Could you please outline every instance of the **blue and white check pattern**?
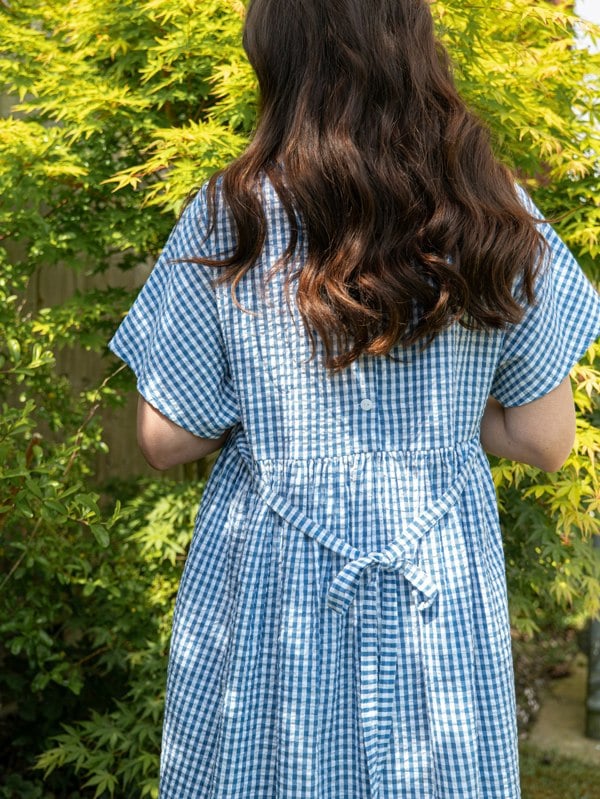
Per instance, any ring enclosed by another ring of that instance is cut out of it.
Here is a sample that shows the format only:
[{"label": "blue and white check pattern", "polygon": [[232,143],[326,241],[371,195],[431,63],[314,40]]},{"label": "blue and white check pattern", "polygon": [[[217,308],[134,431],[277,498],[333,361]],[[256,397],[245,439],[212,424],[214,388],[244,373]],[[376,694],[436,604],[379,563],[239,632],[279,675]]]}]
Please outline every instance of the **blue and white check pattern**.
[{"label": "blue and white check pattern", "polygon": [[600,298],[551,227],[543,228],[553,250],[548,270],[539,287],[539,300],[522,322],[503,333],[450,328],[425,351],[394,349],[396,359],[362,357],[339,375],[325,374],[318,360],[309,362],[310,348],[297,309],[287,310],[281,274],[265,286],[265,274],[285,248],[289,231],[286,218],[273,188],[265,181],[263,191],[269,224],[267,245],[258,264],[239,284],[237,309],[226,286],[212,287],[212,269],[173,261],[180,257],[229,251],[234,241],[228,216],[221,208],[214,233],[207,240],[205,186],[173,232],[156,267],[109,346],[136,371],[140,393],[171,420],[201,437],[215,437],[233,428],[205,489],[176,605],[169,668],[161,766],[160,799],[516,799],[520,797],[514,689],[502,542],[489,463],[479,444],[479,423],[490,391],[506,406],[528,403],[557,385],[600,333]]}]

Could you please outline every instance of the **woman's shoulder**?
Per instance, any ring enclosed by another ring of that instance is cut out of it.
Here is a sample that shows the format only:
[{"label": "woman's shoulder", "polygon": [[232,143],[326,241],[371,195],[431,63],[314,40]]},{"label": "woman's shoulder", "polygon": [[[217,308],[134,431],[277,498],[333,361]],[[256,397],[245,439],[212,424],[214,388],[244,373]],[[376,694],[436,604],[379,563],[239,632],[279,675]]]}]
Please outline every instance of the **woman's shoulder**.
[{"label": "woman's shoulder", "polygon": [[[215,178],[206,180],[196,194],[192,202],[196,209],[196,215],[203,215],[207,230],[231,244],[236,240],[236,228],[233,214],[229,206],[224,188],[224,177],[222,173]],[[276,180],[273,180],[267,172],[261,172],[253,189],[254,195],[259,202],[264,216],[266,238],[267,242],[287,241],[290,231],[290,224],[289,217],[284,204],[276,186]]]},{"label": "woman's shoulder", "polygon": [[[223,170],[214,175],[205,179],[203,183],[197,188],[191,192],[191,204],[204,203],[208,200],[210,194],[214,199],[218,209],[222,211],[227,211],[227,206],[224,189],[224,184],[225,174]],[[281,206],[281,199],[276,188],[276,180],[265,170],[261,171],[254,184],[254,192],[256,197],[268,205],[277,206]]]}]

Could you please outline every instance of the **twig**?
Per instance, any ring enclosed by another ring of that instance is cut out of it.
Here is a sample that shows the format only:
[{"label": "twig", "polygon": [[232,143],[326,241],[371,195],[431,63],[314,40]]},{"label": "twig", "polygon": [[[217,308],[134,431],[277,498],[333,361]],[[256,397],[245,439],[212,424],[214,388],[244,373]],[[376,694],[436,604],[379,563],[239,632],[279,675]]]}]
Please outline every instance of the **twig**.
[{"label": "twig", "polygon": [[[64,472],[62,476],[67,476],[73,465],[80,450],[80,445],[83,432],[85,428],[94,417],[101,406],[101,403],[97,401],[90,409],[86,417],[76,432],[76,445],[74,450],[70,457]],[[113,378],[126,368],[126,364],[123,364],[107,377],[104,380],[94,393],[97,395]]]},{"label": "twig", "polygon": [[[4,587],[9,580],[18,568],[27,553],[27,549],[25,548],[15,562],[3,580],[0,584],[0,592]],[[42,519],[39,517],[33,529],[28,538],[28,542],[29,544],[36,534],[41,524]]]},{"label": "twig", "polygon": [[[85,428],[97,412],[100,406],[100,402],[95,402],[89,411],[86,417],[79,427],[76,433],[76,446],[63,472],[63,476],[67,476],[80,450],[80,444],[83,432]],[[0,592],[11,578],[22,562],[28,550],[25,548],[14,563],[0,584]],[[126,368],[124,364],[107,376],[96,390],[95,394],[99,394],[109,381]],[[27,538],[26,545],[31,543],[35,537],[40,527],[42,520],[41,515],[37,520],[35,525]],[[29,443],[27,452],[32,451],[34,443]]]}]

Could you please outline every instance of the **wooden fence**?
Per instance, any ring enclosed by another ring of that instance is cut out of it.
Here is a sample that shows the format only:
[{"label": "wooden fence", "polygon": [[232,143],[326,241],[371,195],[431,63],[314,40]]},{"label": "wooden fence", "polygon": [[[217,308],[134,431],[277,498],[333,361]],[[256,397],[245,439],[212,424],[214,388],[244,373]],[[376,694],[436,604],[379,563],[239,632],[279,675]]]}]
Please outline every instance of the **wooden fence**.
[{"label": "wooden fence", "polygon": [[[100,289],[112,286],[124,287],[132,290],[142,285],[150,270],[150,265],[141,265],[132,271],[124,272],[116,267],[110,268],[104,275],[93,275],[59,265],[40,269],[32,276],[27,293],[27,309],[34,313],[43,308],[62,304],[77,292],[83,293],[92,289]],[[109,448],[109,453],[97,458],[95,466],[98,480],[103,481],[111,477],[128,477],[142,475],[158,475],[145,462],[138,450],[136,442],[135,421],[136,397],[133,393],[125,408],[116,409],[101,409],[99,413],[105,429],[105,440]],[[57,352],[57,372],[67,377],[76,390],[98,386],[106,373],[106,364],[99,355],[74,347]],[[11,112],[14,98],[0,95],[0,117],[7,117]],[[167,476],[181,476],[183,469],[169,471]]]},{"label": "wooden fence", "polygon": [[[90,290],[116,286],[133,289],[141,285],[149,273],[149,266],[141,266],[127,273],[113,266],[104,275],[91,275],[62,266],[39,268],[30,282],[27,294],[27,307],[34,313],[44,307],[52,307],[63,303],[77,292],[82,293]],[[108,454],[97,457],[95,467],[97,480],[104,481],[112,476],[125,477],[156,473],[146,464],[137,447],[135,429],[135,414],[136,398],[134,392],[124,408],[101,408],[98,413],[103,423],[105,434],[104,438],[109,448]],[[98,354],[86,351],[83,347],[69,347],[57,352],[57,373],[68,378],[76,391],[95,388],[100,385],[106,373],[106,362]]]}]

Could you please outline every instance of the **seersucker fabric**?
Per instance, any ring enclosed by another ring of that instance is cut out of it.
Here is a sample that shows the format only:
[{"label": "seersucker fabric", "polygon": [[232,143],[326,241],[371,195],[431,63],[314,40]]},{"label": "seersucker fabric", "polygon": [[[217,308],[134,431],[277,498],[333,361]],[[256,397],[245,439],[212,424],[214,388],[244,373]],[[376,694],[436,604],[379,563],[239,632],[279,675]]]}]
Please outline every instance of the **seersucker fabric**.
[{"label": "seersucker fabric", "polygon": [[[207,221],[206,183],[183,213],[155,267],[109,347],[135,371],[139,393],[168,418],[199,437],[216,438],[231,430],[205,487],[177,599],[170,652],[160,774],[160,799],[516,799],[520,798],[515,699],[503,547],[489,462],[478,441],[481,418],[490,393],[507,407],[531,402],[556,386],[600,334],[600,297],[550,225],[541,225],[551,250],[536,289],[537,299],[520,322],[502,331],[471,331],[453,324],[428,347],[394,348],[392,358],[362,356],[343,372],[331,374],[322,367],[320,341],[314,358],[295,302],[287,303],[282,272],[267,281],[267,273],[287,247],[290,225],[276,193],[266,177],[260,185],[269,228],[262,256],[237,287],[238,308],[227,285],[214,286],[215,269],[180,260],[190,256],[230,254],[235,241],[231,219],[220,201],[213,231]],[[302,236],[293,269],[300,270],[307,250]],[[520,189],[524,205],[540,215],[528,196]]]}]

